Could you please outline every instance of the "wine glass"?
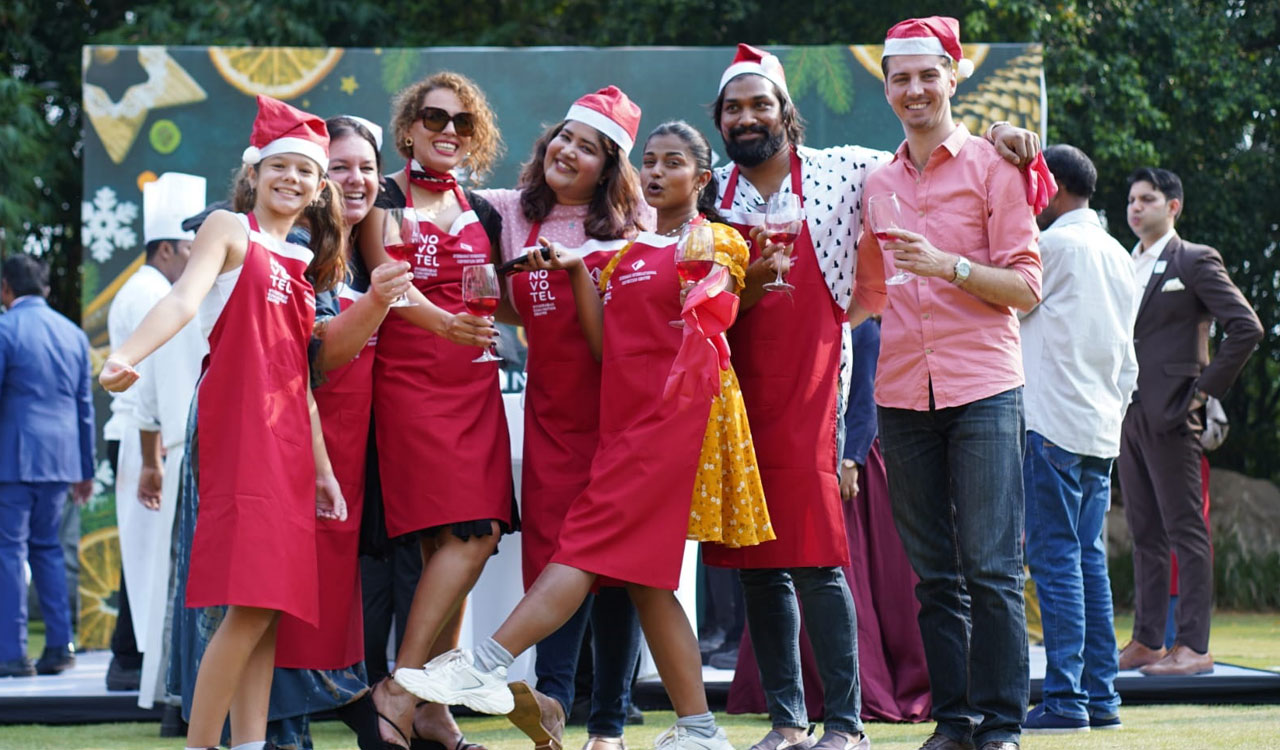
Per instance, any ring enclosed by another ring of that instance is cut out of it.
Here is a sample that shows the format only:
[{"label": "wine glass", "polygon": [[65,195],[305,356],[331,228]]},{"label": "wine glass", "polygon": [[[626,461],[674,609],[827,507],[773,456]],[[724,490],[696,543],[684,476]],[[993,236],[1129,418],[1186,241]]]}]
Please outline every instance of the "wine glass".
[{"label": "wine glass", "polygon": [[[710,225],[703,223],[685,225],[677,243],[675,254],[677,275],[682,286],[691,282],[699,282],[709,274],[714,265],[714,235]],[[668,323],[675,328],[683,328],[685,324],[682,320],[673,320]]]},{"label": "wine glass", "polygon": [[[882,243],[896,239],[893,235],[888,234],[887,229],[903,229],[901,208],[895,192],[872,195],[868,201],[868,221],[876,238]],[[900,285],[910,280],[914,274],[895,268],[892,253],[883,254],[888,265],[887,270],[894,271],[884,282],[889,285]]]},{"label": "wine glass", "polygon": [[[766,210],[765,228],[769,241],[775,244],[786,246],[792,246],[801,231],[805,216],[798,195],[778,192],[769,198]],[[775,280],[764,284],[763,288],[769,291],[792,291],[795,287],[784,280],[779,266]]]},{"label": "wine glass", "polygon": [[[463,301],[467,311],[473,315],[491,320],[498,306],[500,295],[497,275],[493,264],[479,264],[464,267],[461,282]],[[482,355],[471,361],[476,362],[496,362],[502,359],[485,346]]]},{"label": "wine glass", "polygon": [[[422,244],[416,216],[411,209],[394,208],[385,210],[383,226],[383,244],[388,256],[395,260],[408,262],[413,267],[415,253]],[[402,294],[389,307],[407,307],[413,305],[406,294]]]}]

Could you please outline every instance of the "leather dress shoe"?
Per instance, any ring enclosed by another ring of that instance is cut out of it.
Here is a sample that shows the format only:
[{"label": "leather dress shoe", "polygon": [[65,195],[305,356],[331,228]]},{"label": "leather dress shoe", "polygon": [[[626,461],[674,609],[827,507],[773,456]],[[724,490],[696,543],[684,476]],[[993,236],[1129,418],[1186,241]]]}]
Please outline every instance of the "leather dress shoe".
[{"label": "leather dress shoe", "polygon": [[31,661],[28,657],[24,656],[18,659],[8,660],[0,662],[0,677],[25,677],[34,676],[36,672],[35,668]]},{"label": "leather dress shoe", "polygon": [[1212,673],[1214,669],[1214,663],[1211,654],[1207,652],[1202,654],[1197,652],[1185,645],[1177,644],[1165,657],[1155,662],[1142,667],[1140,671],[1146,676],[1180,676]]},{"label": "leather dress shoe", "polygon": [[113,657],[109,664],[106,676],[107,691],[138,691],[140,686],[141,669],[124,667],[119,659]]},{"label": "leather dress shoe", "polygon": [[1163,647],[1152,649],[1135,640],[1130,640],[1120,652],[1118,662],[1119,671],[1138,669],[1158,661],[1165,657],[1167,653]]},{"label": "leather dress shoe", "polygon": [[974,750],[973,744],[959,742],[939,732],[934,732],[918,750]]},{"label": "leather dress shoe", "polygon": [[61,647],[46,647],[35,665],[36,672],[41,675],[55,675],[75,666],[75,653],[70,645]]}]

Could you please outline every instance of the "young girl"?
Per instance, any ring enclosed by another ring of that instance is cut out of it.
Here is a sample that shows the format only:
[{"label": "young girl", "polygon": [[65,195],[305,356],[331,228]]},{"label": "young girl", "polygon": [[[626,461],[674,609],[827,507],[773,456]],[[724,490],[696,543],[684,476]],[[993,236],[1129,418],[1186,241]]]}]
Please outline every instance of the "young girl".
[{"label": "young girl", "polygon": [[[342,277],[344,228],[336,190],[326,179],[329,139],[323,120],[261,95],[250,145],[243,155],[254,192],[253,209],[247,216],[215,211],[197,234],[185,272],[129,339],[105,361],[99,382],[110,391],[126,390],[139,376],[132,367],[172,336],[198,312],[209,339],[210,353],[196,396],[196,439],[191,448],[192,465],[197,465],[200,504],[186,587],[187,607],[229,606],[200,663],[189,720],[188,745],[195,747],[217,747],[225,719],[230,711],[232,745],[249,750],[263,746],[275,650],[276,625],[282,611],[314,624],[319,619],[315,518],[344,520],[347,509],[327,456],[308,377],[307,348],[314,318],[314,291],[304,275],[310,263],[316,289],[328,289]],[[285,242],[290,228],[303,219],[311,231],[311,249]]]},{"label": "young girl", "polygon": [[[603,305],[594,308],[596,322],[582,326],[587,333],[601,329],[602,371],[600,441],[588,486],[569,508],[553,559],[497,633],[472,652],[455,650],[418,669],[398,669],[395,679],[423,699],[464,705],[488,713],[509,713],[515,702],[505,680],[506,668],[517,655],[554,631],[575,611],[600,575],[625,581],[679,720],[658,739],[659,748],[722,750],[731,747],[706,706],[697,640],[675,595],[685,538],[719,537],[729,544],[752,544],[771,537],[742,404],[731,371],[698,374],[715,378],[721,384],[718,398],[684,390],[668,401],[664,395],[684,337],[704,346],[715,341],[694,324],[681,331],[668,324],[682,309],[674,258],[675,236],[711,208],[714,194],[707,141],[685,123],[669,123],[658,128],[645,146],[641,183],[647,202],[657,210],[657,233],[642,232],[602,272]],[[717,225],[715,268],[691,293],[691,301],[713,294],[728,295],[740,285],[748,251],[744,241],[727,226]],[[556,247],[550,262],[530,255],[535,267],[568,268],[578,298],[596,299],[596,286],[581,259]],[[703,492],[719,501],[717,510],[734,513],[738,529],[728,535],[694,520],[696,514],[707,518],[716,504],[702,499]],[[708,463],[718,466],[713,476],[704,468]],[[579,314],[590,315],[592,307],[584,305]],[[697,319],[685,311],[686,323]]]},{"label": "young girl", "polygon": [[[499,309],[499,320],[523,326],[528,340],[521,495],[521,547],[526,591],[551,559],[567,508],[587,484],[599,437],[600,354],[584,337],[569,273],[524,266],[509,278],[510,292]],[[640,221],[652,226],[652,210],[643,202],[638,175],[628,159],[640,122],[640,109],[621,90],[611,86],[576,100],[562,121],[547,129],[535,143],[532,156],[523,168],[517,190],[480,190],[502,217],[501,261],[510,261],[541,250],[540,241],[554,241],[567,252],[580,257],[594,278],[639,230]],[[559,750],[565,715],[572,710],[579,653],[588,621],[592,627],[593,674],[587,750],[620,750],[633,677],[640,650],[640,626],[624,587],[601,586],[562,627],[539,643],[535,664],[537,691],[522,682],[514,686],[518,707],[509,718],[542,749]],[[582,301],[598,307],[594,294]]]},{"label": "young girl", "polygon": [[[388,535],[417,534],[423,565],[395,665],[417,666],[457,644],[460,608],[497,544],[499,535],[515,527],[509,440],[496,362],[475,363],[476,348],[490,343],[495,331],[487,320],[463,313],[461,281],[464,266],[488,263],[498,238],[497,219],[487,202],[459,186],[453,172],[464,169],[475,179],[484,176],[501,149],[495,118],[478,86],[464,76],[442,71],[399,92],[393,103],[393,132],[397,148],[406,161],[405,169],[385,181],[386,206],[405,208],[405,223],[415,222],[423,244],[413,255],[411,307],[396,308],[379,330],[374,370],[373,403],[379,465]],[[408,746],[411,737],[442,742],[452,750],[465,750],[467,744],[444,704],[425,705],[415,713],[416,699],[388,679],[376,685],[373,697],[383,720],[382,737],[389,743]],[[369,266],[388,260],[382,237],[386,210],[376,207],[364,223],[360,237],[361,253]]]}]

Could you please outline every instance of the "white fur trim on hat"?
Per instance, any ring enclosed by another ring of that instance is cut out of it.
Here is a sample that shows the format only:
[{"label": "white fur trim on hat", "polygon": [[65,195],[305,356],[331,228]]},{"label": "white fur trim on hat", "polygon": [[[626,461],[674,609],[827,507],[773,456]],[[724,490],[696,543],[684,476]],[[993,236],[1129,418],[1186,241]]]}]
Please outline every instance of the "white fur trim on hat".
[{"label": "white fur trim on hat", "polygon": [[629,156],[630,152],[634,145],[634,141],[622,126],[599,111],[583,106],[575,104],[567,112],[565,119],[581,122],[594,128],[616,143],[625,155]]},{"label": "white fur trim on hat", "polygon": [[325,148],[313,141],[303,138],[285,137],[275,139],[257,151],[257,161],[249,162],[250,150],[255,150],[253,145],[246,149],[244,155],[244,162],[255,164],[271,156],[286,153],[296,153],[310,158],[318,163],[322,171],[327,170],[328,164],[328,157]]},{"label": "white fur trim on hat", "polygon": [[789,92],[784,78],[773,75],[759,62],[739,62],[731,65],[723,72],[718,91],[723,91],[731,80],[741,75],[748,74],[758,75],[775,84],[789,98]]},{"label": "white fur trim on hat", "polygon": [[914,37],[889,39],[885,41],[882,57],[898,55],[915,55],[930,54],[944,56],[950,58],[950,54],[945,50],[940,39],[934,36]]}]

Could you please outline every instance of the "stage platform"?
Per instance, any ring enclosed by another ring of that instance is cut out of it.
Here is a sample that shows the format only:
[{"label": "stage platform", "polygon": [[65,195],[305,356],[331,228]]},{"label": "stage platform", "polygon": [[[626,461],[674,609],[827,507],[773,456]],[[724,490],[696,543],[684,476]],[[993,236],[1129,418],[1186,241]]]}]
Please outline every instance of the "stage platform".
[{"label": "stage platform", "polygon": [[[105,687],[105,676],[110,657],[108,651],[77,654],[77,666],[61,675],[0,679],[0,724],[75,724],[123,721],[160,721],[161,709],[145,710],[138,707],[136,692],[108,692]],[[1135,671],[1122,672],[1117,679],[1117,687],[1126,705],[1191,703],[1200,704],[1280,704],[1280,673],[1218,663],[1213,674],[1190,677],[1146,677]],[[723,711],[733,671],[708,668],[703,673],[712,710]],[[637,705],[646,710],[669,709],[667,698],[658,680],[642,680],[634,692]],[[1045,667],[1044,650],[1038,646],[1030,650],[1032,703],[1038,702]]]}]

